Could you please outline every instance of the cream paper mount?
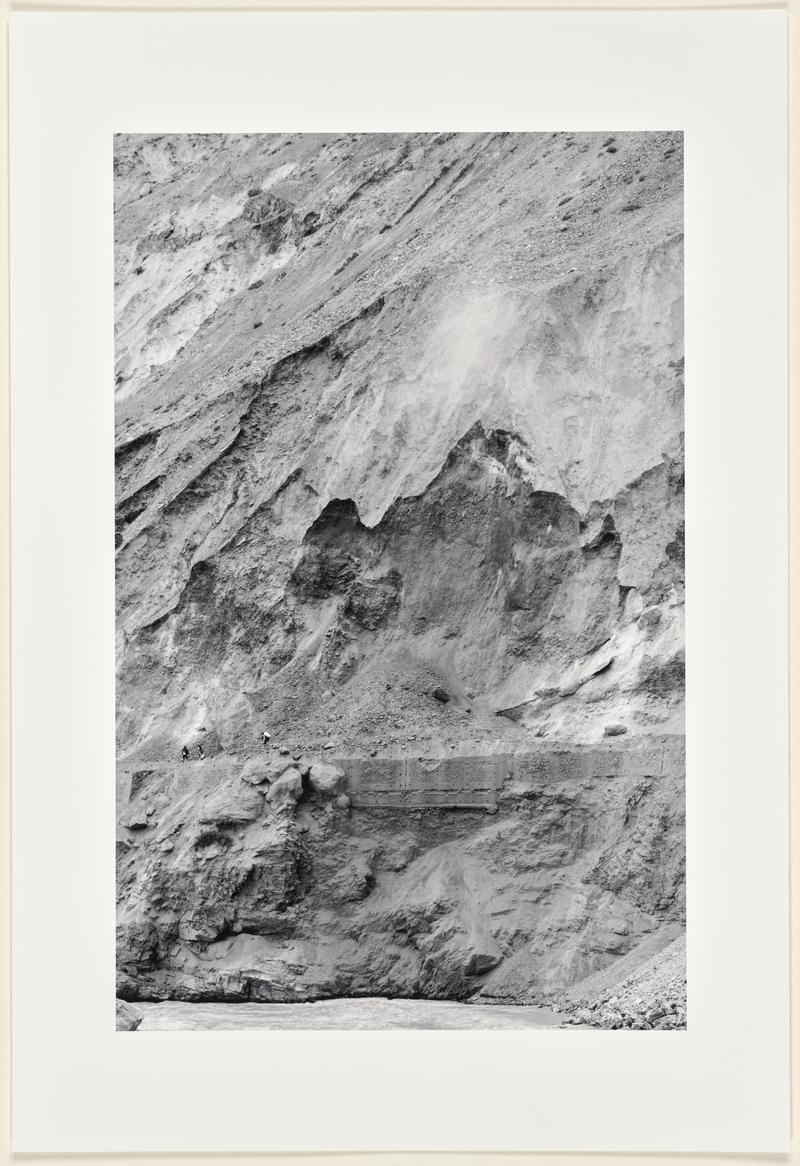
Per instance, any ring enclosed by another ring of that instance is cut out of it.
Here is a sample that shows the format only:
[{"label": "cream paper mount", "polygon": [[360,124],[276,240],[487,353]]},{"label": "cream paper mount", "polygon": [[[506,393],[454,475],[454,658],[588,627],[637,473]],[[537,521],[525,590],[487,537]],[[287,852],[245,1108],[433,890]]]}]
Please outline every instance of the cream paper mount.
[{"label": "cream paper mount", "polygon": [[[35,1153],[459,1150],[783,1152],[788,1142],[786,303],[786,21],[782,11],[491,13],[18,14],[11,27],[13,586],[13,902],[14,1150]],[[114,133],[287,131],[404,130],[680,130],[685,140],[687,563],[687,810],[689,1025],[686,1032],[507,1031],[115,1033],[114,1028],[114,796],[113,393],[114,378],[112,149]]]}]

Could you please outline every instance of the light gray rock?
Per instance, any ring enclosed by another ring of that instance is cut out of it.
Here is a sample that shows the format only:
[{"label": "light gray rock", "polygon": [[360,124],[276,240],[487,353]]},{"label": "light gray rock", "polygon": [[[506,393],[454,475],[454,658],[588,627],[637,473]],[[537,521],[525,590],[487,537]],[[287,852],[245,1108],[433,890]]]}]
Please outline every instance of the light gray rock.
[{"label": "light gray rock", "polygon": [[142,1012],[132,1004],[124,1000],[116,999],[116,1031],[135,1031],[141,1025],[143,1018]]},{"label": "light gray rock", "polygon": [[263,812],[263,801],[259,790],[247,784],[242,784],[233,779],[211,792],[205,797],[200,806],[199,820],[200,824],[237,823],[247,823],[256,820]]},{"label": "light gray rock", "polygon": [[266,769],[267,777],[269,781],[274,781],[289,770],[297,768],[292,758],[287,755],[272,758]]},{"label": "light gray rock", "polygon": [[335,795],[344,791],[346,784],[346,776],[344,770],[333,764],[318,762],[311,766],[309,777],[310,785],[315,792],[324,795]]},{"label": "light gray rock", "polygon": [[241,780],[251,785],[260,785],[265,783],[270,780],[269,762],[259,756],[246,761],[240,775]]},{"label": "light gray rock", "polygon": [[302,796],[302,779],[298,770],[292,768],[287,770],[272,785],[266,798],[272,807],[277,808],[294,805]]}]

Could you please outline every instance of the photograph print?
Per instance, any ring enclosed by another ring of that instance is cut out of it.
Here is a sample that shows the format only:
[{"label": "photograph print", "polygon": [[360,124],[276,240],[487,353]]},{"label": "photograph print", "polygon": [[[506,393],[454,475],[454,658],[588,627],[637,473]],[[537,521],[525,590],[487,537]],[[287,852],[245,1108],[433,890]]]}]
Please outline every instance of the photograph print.
[{"label": "photograph print", "polygon": [[114,138],[116,574],[117,1029],[543,1028],[682,1029],[688,1024],[685,946],[683,137],[680,132],[616,132],[118,135]]}]

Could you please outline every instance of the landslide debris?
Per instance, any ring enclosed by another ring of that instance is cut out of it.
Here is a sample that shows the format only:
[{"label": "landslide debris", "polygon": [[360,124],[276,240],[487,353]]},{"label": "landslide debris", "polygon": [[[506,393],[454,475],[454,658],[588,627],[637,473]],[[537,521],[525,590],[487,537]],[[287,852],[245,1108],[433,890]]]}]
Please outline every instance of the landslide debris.
[{"label": "landslide debris", "polygon": [[[557,1002],[556,1010],[566,1014],[562,1023],[568,1025],[584,1025],[608,1029],[684,1029],[687,1022],[686,938],[681,934],[641,962],[628,956],[617,961],[609,972],[591,977],[574,987]],[[653,942],[643,941],[641,949],[652,950]],[[640,965],[628,975],[632,963]],[[636,956],[638,948],[631,955]]]}]

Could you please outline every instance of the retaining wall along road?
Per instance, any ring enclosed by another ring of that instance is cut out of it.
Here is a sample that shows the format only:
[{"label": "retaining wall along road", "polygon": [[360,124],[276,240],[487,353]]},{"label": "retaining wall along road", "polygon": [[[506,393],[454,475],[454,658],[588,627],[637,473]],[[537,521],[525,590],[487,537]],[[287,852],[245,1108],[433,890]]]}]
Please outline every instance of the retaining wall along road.
[{"label": "retaining wall along road", "polygon": [[531,753],[474,755],[437,758],[338,757],[335,762],[346,772],[349,795],[354,806],[381,808],[495,808],[505,792],[510,796],[561,782],[582,781],[593,778],[679,776],[685,769],[683,742],[677,741],[641,748],[623,749],[619,748],[552,751]]}]

